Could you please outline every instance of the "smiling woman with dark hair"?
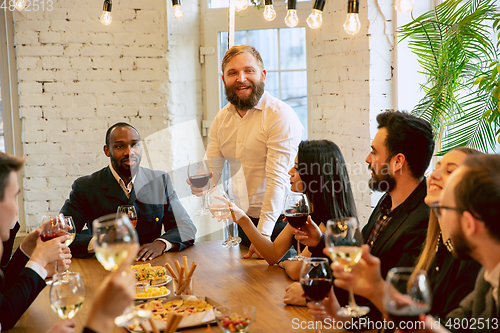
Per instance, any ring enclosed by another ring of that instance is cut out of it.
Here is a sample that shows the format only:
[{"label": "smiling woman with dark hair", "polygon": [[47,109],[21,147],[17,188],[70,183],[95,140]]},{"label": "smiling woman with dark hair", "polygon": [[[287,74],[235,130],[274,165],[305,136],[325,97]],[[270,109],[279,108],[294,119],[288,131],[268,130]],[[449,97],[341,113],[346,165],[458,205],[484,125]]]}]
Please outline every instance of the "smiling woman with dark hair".
[{"label": "smiling woman with dark hair", "polygon": [[[333,142],[326,140],[301,141],[298,151],[298,155],[295,160],[295,164],[289,172],[292,192],[305,193],[310,203],[311,213],[306,224],[326,224],[328,219],[343,216],[356,216],[356,208],[344,159],[340,148]],[[270,265],[276,264],[295,243],[289,224],[288,224],[273,242],[261,235],[248,216],[240,209],[234,206],[238,221],[236,221],[242,228],[256,248]],[[281,264],[292,279],[298,280],[301,265],[301,261],[293,262],[288,261]],[[305,248],[301,255],[310,256],[310,252]]]}]

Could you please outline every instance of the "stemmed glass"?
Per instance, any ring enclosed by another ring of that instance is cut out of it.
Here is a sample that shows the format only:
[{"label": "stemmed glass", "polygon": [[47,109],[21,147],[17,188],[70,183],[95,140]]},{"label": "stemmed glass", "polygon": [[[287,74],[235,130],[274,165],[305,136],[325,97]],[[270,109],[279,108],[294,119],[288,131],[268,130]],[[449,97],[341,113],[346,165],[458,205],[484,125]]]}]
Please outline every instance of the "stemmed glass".
[{"label": "stemmed glass", "polygon": [[[74,222],[72,227],[62,214],[58,213],[49,213],[42,216],[41,233],[41,240],[45,242],[55,238],[69,234],[71,237],[65,243],[68,247],[72,242],[75,236],[75,231]],[[55,274],[58,275],[58,263],[56,260],[55,265]]]},{"label": "stemmed glass", "polygon": [[223,221],[224,227],[227,231],[229,236],[222,244],[224,247],[229,248],[238,245],[241,241],[241,237],[232,237],[229,227],[229,223],[228,218],[231,214],[230,203],[229,205],[230,199],[226,192],[222,188],[215,187],[210,190],[208,197],[208,207],[213,216],[219,220],[217,221]]},{"label": "stemmed glass", "polygon": [[[300,282],[307,298],[317,304],[322,304],[324,299],[328,294],[332,287],[333,279],[329,263],[327,258],[308,257],[303,259],[300,275]],[[316,333],[321,332],[319,327],[317,327]]]},{"label": "stemmed glass", "polygon": [[120,205],[117,210],[117,214],[121,214],[120,213],[127,215],[130,221],[134,228],[136,228],[138,218],[136,210],[134,206],[132,205]]},{"label": "stemmed glass", "polygon": [[50,300],[52,309],[56,312],[61,319],[70,319],[74,317],[81,307],[85,296],[85,290],[84,285],[80,276],[78,273],[70,272],[66,272],[64,278],[65,279],[55,279],[51,285],[50,290]]},{"label": "stemmed glass", "polygon": [[[66,221],[67,225],[67,229],[70,235],[70,239],[68,239],[65,243],[65,245],[69,247],[74,240],[76,235],[76,229],[75,224],[73,220],[72,216],[64,216],[64,218]],[[62,273],[63,277],[65,277],[69,272],[69,270],[67,268],[66,271]]]},{"label": "stemmed glass", "polygon": [[[399,329],[406,331],[412,331],[418,327],[419,315],[424,314],[430,311],[432,299],[431,290],[428,278],[426,272],[422,270],[415,271],[413,268],[401,267],[391,268],[387,275],[384,290],[384,296],[383,300],[386,312],[388,313],[390,318],[394,323],[396,328],[400,327],[401,322],[405,322],[405,326]],[[413,322],[413,326],[408,324]]]},{"label": "stemmed glass", "polygon": [[[326,227],[325,238],[325,246],[328,250],[332,260],[343,267],[345,272],[351,272],[353,266],[357,264],[361,258],[362,252],[361,245],[364,244],[363,238],[359,227],[359,223],[357,217],[345,217],[341,218],[328,220]],[[351,286],[349,290],[349,304],[341,309],[336,313],[340,316],[347,317],[360,317],[365,315],[370,311],[369,307],[363,306],[358,306],[355,301],[353,291]]]},{"label": "stemmed glass", "polygon": [[[138,242],[136,233],[127,215],[123,214],[109,214],[93,221],[93,236],[95,240],[94,247],[97,259],[106,270],[111,271],[115,271],[122,262],[128,257],[131,250]],[[151,311],[137,310],[131,305],[123,314],[115,319],[115,324],[119,326],[138,325],[142,319],[151,317]]]},{"label": "stemmed glass", "polygon": [[[189,161],[188,170],[188,177],[190,181],[193,186],[200,189],[204,188],[208,184],[210,177],[210,169],[207,160],[203,160],[198,162]],[[196,211],[196,215],[199,216],[208,215],[209,211],[205,206],[205,194],[203,194],[201,198],[202,201],[200,210]]]},{"label": "stemmed glass", "polygon": [[[295,193],[293,194],[289,194],[286,198],[284,208],[284,214],[287,219],[288,223],[296,229],[300,229],[306,222],[310,211],[309,209],[309,205],[306,194],[300,193]],[[297,240],[297,256],[287,259],[293,261],[299,261],[305,259],[300,253],[300,242],[301,241]]]}]

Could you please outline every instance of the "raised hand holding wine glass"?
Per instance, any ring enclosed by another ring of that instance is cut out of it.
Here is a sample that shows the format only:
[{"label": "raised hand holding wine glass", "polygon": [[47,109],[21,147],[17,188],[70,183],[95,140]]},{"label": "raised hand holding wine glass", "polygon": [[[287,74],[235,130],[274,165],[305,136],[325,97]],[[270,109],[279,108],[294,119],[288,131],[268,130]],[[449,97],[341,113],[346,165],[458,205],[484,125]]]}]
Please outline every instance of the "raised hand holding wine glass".
[{"label": "raised hand holding wine glass", "polygon": [[[327,258],[308,257],[303,259],[300,275],[300,282],[307,298],[317,304],[321,304],[329,292],[332,287],[332,283],[333,279],[328,260]],[[316,333],[320,333],[320,326],[317,325]]]},{"label": "raised hand holding wine glass", "polygon": [[[306,222],[310,211],[309,207],[309,203],[305,194],[301,193],[295,193],[287,195],[285,202],[284,209],[284,214],[289,224],[295,228],[300,229]],[[297,256],[288,259],[288,260],[297,261],[305,259],[300,253],[300,240],[297,240]]]},{"label": "raised hand holding wine glass", "polygon": [[[75,227],[68,224],[69,223],[62,214],[54,213],[48,213],[42,216],[42,223],[40,227],[40,237],[43,242],[46,242],[58,237],[65,236],[71,236],[65,240],[65,245],[69,246],[73,240],[75,236]],[[56,260],[55,265],[55,274],[58,275],[58,264]]]},{"label": "raised hand holding wine glass", "polygon": [[415,331],[418,327],[419,315],[430,312],[432,300],[431,289],[426,272],[422,270],[415,271],[414,268],[402,267],[397,267],[389,270],[386,279],[384,290],[384,297],[383,301],[386,312],[394,323],[395,327],[405,332]]},{"label": "raised hand holding wine glass", "polygon": [[241,237],[233,237],[230,231],[228,217],[234,215],[231,210],[230,201],[228,194],[220,187],[215,187],[210,190],[208,198],[208,207],[213,216],[214,217],[223,222],[224,226],[228,233],[228,238],[223,241],[222,245],[227,248],[233,247],[238,245],[241,241]]},{"label": "raised hand holding wine glass", "polygon": [[[325,238],[325,246],[328,251],[331,258],[336,264],[343,266],[345,272],[351,272],[353,266],[357,264],[361,258],[362,254],[361,246],[364,242],[359,225],[359,220],[355,217],[344,217],[328,220],[326,227]],[[371,309],[365,306],[358,306],[355,301],[352,286],[349,287],[349,304],[341,309],[336,313],[340,316],[345,317],[360,317],[366,315]]]}]

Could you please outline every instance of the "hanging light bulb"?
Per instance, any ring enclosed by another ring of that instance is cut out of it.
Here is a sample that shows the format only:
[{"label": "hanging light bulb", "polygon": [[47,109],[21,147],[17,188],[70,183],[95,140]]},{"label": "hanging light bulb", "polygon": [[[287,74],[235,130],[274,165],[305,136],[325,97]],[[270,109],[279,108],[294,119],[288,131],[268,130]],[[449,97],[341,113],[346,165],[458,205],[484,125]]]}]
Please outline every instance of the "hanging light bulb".
[{"label": "hanging light bulb", "polygon": [[173,15],[176,19],[180,19],[183,17],[184,13],[181,7],[181,1],[179,0],[172,0],[173,8]]},{"label": "hanging light bulb", "polygon": [[275,19],[276,15],[276,13],[273,6],[273,0],[265,0],[265,7],[263,15],[264,17],[267,21],[271,21]]},{"label": "hanging light bulb", "polygon": [[235,10],[238,11],[242,11],[248,8],[249,4],[248,5],[248,0],[236,0],[235,6]]},{"label": "hanging light bulb", "polygon": [[358,15],[359,11],[359,1],[355,0],[349,0],[348,3],[348,12],[346,20],[343,26],[346,33],[353,35],[357,34],[359,31],[361,26]]},{"label": "hanging light bulb", "polygon": [[413,0],[396,0],[395,3],[395,9],[401,13],[403,14],[407,14],[411,12],[413,10],[414,6],[414,4]]},{"label": "hanging light bulb", "polygon": [[297,0],[288,0],[287,7],[287,14],[284,20],[287,26],[291,28],[296,27],[299,21],[296,8],[297,6]]},{"label": "hanging light bulb", "polygon": [[317,29],[321,27],[322,23],[322,12],[323,12],[326,1],[324,0],[315,0],[315,2],[311,13],[306,21],[308,25],[311,29]]},{"label": "hanging light bulb", "polygon": [[26,4],[25,0],[16,0],[15,4],[15,8],[19,11],[21,11],[25,9],[26,5]]},{"label": "hanging light bulb", "polygon": [[103,12],[100,18],[101,23],[106,26],[111,24],[112,22],[111,9],[112,11],[112,0],[104,0],[103,8]]}]

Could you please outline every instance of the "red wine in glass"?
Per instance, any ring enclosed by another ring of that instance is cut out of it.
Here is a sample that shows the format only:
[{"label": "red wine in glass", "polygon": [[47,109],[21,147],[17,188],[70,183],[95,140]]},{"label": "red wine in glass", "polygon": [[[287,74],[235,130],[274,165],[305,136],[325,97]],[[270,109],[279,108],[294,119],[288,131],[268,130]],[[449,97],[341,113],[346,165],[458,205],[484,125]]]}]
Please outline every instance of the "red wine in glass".
[{"label": "red wine in glass", "polygon": [[411,305],[403,308],[399,310],[395,309],[388,310],[389,317],[394,323],[394,327],[399,329],[404,332],[409,332],[416,331],[420,327],[424,326],[418,326],[424,324],[418,324],[420,314],[424,314],[429,311],[429,307],[423,307]]},{"label": "red wine in glass", "polygon": [[328,294],[331,288],[332,284],[332,278],[310,278],[308,279],[301,280],[301,284],[303,288],[305,295],[310,299],[314,301],[320,301],[324,299]]},{"label": "red wine in glass", "polygon": [[202,174],[200,175],[196,175],[189,177],[189,179],[191,183],[194,187],[201,188],[205,187],[207,184],[210,178],[210,174]]},{"label": "red wine in glass", "polygon": [[55,238],[66,235],[69,235],[69,232],[63,230],[59,230],[59,231],[50,232],[42,234],[41,236],[41,240],[44,242],[48,241]]},{"label": "red wine in glass", "polygon": [[290,225],[297,229],[301,227],[306,223],[308,215],[308,213],[292,213],[290,214],[285,214],[285,216]]}]

